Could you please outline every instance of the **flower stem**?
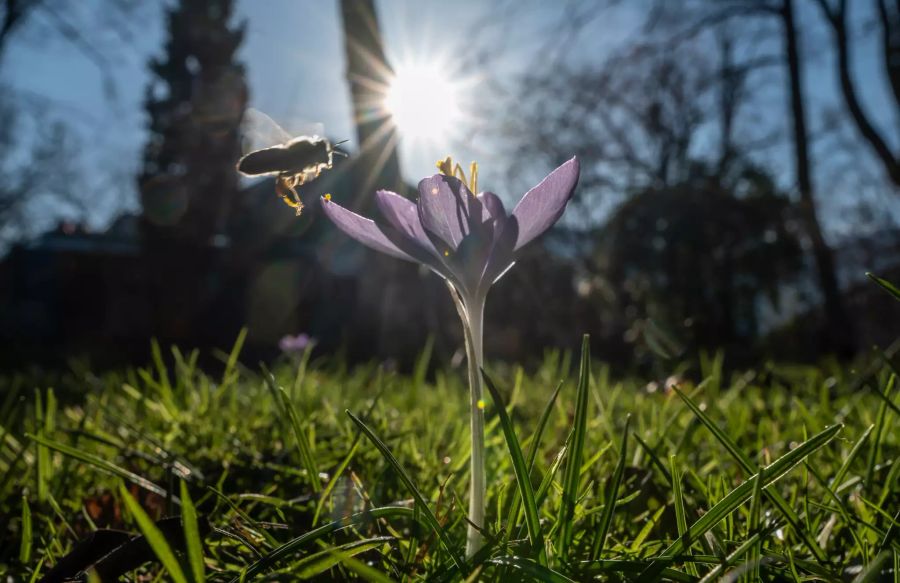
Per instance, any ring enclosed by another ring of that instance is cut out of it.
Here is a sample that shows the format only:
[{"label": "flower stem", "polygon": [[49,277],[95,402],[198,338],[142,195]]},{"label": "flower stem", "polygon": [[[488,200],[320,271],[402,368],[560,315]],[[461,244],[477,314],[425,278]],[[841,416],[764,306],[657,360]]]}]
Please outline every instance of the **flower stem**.
[{"label": "flower stem", "polygon": [[484,430],[483,394],[481,370],[483,363],[483,317],[485,298],[481,297],[463,299],[456,289],[450,286],[450,290],[462,322],[464,332],[470,390],[471,429],[470,484],[466,557],[470,558],[481,548],[483,539],[481,532],[484,526],[486,488],[484,456],[485,451]]},{"label": "flower stem", "polygon": [[482,536],[478,529],[484,526],[486,488],[485,469],[484,407],[481,368],[483,364],[482,335],[484,300],[471,302],[476,305],[467,305],[468,321],[471,342],[467,343],[467,357],[469,373],[471,417],[471,454],[470,463],[471,471],[469,507],[469,524],[467,536],[466,558],[473,556],[482,547]]}]

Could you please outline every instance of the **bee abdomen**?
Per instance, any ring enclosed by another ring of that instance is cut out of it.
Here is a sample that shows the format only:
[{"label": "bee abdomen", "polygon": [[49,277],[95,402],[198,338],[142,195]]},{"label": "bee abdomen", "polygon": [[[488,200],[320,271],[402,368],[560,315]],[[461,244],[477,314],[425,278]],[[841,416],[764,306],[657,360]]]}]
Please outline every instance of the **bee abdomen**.
[{"label": "bee abdomen", "polygon": [[250,176],[277,173],[281,172],[291,165],[288,159],[288,150],[281,146],[278,146],[255,151],[248,154],[240,159],[237,165],[237,170],[242,173]]}]

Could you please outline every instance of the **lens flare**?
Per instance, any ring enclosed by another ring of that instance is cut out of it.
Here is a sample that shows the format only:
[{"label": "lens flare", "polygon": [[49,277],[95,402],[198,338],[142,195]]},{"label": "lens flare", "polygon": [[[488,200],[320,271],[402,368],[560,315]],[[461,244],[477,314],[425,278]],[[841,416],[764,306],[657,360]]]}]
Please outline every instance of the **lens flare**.
[{"label": "lens flare", "polygon": [[436,66],[427,66],[415,65],[399,68],[392,80],[385,97],[385,106],[401,136],[419,140],[436,141],[444,140],[457,128],[461,118],[459,86]]}]

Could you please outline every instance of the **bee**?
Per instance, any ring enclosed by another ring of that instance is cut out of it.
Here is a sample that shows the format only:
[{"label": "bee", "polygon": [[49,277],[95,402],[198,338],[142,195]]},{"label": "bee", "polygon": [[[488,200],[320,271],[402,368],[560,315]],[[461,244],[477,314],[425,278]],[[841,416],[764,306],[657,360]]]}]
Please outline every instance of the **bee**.
[{"label": "bee", "polygon": [[[266,114],[251,108],[244,113],[243,130],[244,136],[252,141],[251,149],[238,162],[236,168],[244,176],[275,176],[275,192],[288,205],[296,209],[297,216],[301,214],[303,204],[296,189],[318,178],[323,172],[332,168],[334,155],[348,156],[343,152],[335,148],[347,140],[332,145],[328,139],[315,134],[292,137]],[[268,147],[258,147],[267,142]]]}]

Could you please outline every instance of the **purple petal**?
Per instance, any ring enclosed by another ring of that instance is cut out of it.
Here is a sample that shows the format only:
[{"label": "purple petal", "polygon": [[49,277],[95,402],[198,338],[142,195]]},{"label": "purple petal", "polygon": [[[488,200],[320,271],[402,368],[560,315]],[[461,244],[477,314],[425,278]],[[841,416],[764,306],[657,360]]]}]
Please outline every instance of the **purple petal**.
[{"label": "purple petal", "polygon": [[376,223],[385,236],[402,251],[406,253],[417,261],[426,265],[445,278],[449,278],[452,271],[444,258],[438,254],[432,241],[422,226],[415,203],[391,191],[381,190],[376,192],[376,204],[381,215],[387,224]]},{"label": "purple petal", "polygon": [[437,255],[435,249],[422,226],[415,203],[400,195],[390,191],[378,190],[375,196],[378,209],[382,216],[391,226],[430,253]]},{"label": "purple petal", "polygon": [[477,197],[482,203],[492,219],[498,221],[506,219],[507,215],[503,204],[500,198],[493,192],[486,191],[477,195]]},{"label": "purple petal", "polygon": [[[419,197],[417,205],[420,221],[425,230],[439,239],[436,248],[442,243],[451,251],[455,251],[462,240],[469,231],[469,203],[474,197],[464,183],[454,177],[437,174],[422,180],[418,185]],[[481,208],[478,211],[480,220]]]},{"label": "purple petal", "polygon": [[514,262],[514,254],[515,246],[519,233],[519,226],[515,216],[510,216],[505,220],[496,224],[495,229],[495,234],[491,249],[481,279],[481,289],[483,293],[511,267]]},{"label": "purple petal", "polygon": [[552,172],[539,184],[527,192],[515,207],[512,214],[518,221],[518,235],[514,250],[517,250],[543,233],[558,221],[563,213],[567,203],[571,197],[577,184],[580,169],[578,159],[573,157]]},{"label": "purple petal", "polygon": [[415,262],[416,260],[391,241],[374,222],[348,210],[334,202],[327,200],[322,197],[321,206],[325,214],[339,229],[352,238],[373,249],[401,259]]}]

